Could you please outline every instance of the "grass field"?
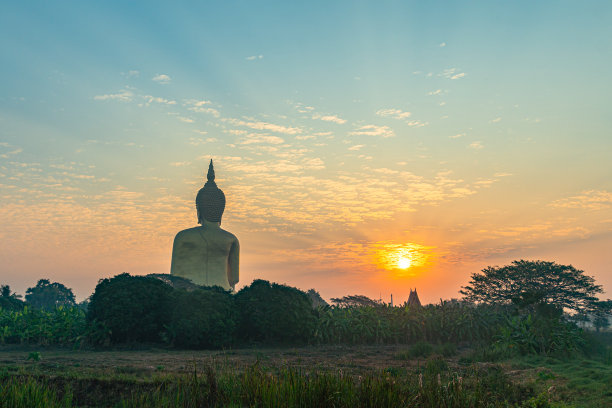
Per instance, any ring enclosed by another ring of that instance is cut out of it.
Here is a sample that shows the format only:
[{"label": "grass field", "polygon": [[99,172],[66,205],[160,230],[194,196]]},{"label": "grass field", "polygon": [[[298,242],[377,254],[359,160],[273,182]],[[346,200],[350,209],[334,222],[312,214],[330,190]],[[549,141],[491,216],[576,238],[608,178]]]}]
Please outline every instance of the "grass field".
[{"label": "grass field", "polygon": [[322,346],[295,348],[258,348],[218,351],[170,351],[161,349],[104,351],[18,348],[0,348],[0,406],[12,407],[59,406],[153,406],[183,407],[198,406],[422,406],[426,407],[517,406],[535,407],[558,406],[593,407],[612,406],[612,366],[610,360],[577,358],[561,360],[550,357],[535,356],[491,362],[478,362],[474,352],[468,349],[458,349],[455,355],[444,357],[437,353],[441,349],[431,346],[425,354],[413,346]]}]

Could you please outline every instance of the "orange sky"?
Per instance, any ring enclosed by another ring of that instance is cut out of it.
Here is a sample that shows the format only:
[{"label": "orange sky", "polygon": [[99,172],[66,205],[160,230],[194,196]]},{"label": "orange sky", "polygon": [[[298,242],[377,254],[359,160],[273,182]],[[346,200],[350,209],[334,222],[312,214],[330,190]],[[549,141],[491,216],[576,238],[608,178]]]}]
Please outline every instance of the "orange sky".
[{"label": "orange sky", "polygon": [[[75,5],[63,1],[31,7],[16,2],[0,14],[1,75],[0,104],[0,281],[22,294],[42,277],[67,284],[81,300],[91,293],[98,279],[122,273],[169,273],[172,240],[176,232],[196,225],[194,197],[203,183],[209,159],[214,158],[218,184],[228,199],[222,226],[235,234],[241,242],[241,286],[259,278],[319,291],[326,298],[358,294],[402,303],[414,287],[424,303],[455,297],[474,271],[520,259],[539,259],[574,265],[594,277],[609,293],[612,286],[612,143],[609,111],[612,7],[582,7],[526,2],[468,4],[450,1],[444,9],[420,2],[356,4],[340,1],[322,5],[288,2],[277,4],[273,14],[254,4],[159,5],[128,4]],[[413,262],[407,269],[394,268],[401,255]]]}]

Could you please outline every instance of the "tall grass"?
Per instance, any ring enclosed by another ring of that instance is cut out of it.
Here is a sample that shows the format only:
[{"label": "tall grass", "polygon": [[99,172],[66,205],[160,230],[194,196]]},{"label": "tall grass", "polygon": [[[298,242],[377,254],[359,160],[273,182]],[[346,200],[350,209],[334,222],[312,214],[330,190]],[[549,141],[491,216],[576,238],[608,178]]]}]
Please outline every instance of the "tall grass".
[{"label": "tall grass", "polygon": [[478,342],[491,341],[505,322],[507,313],[504,309],[480,306],[462,302],[451,301],[419,308],[405,307],[387,307],[331,308],[319,310],[318,325],[314,334],[315,341],[321,343],[358,344],[400,343],[408,344],[420,341],[439,342]]},{"label": "tall grass", "polygon": [[[267,370],[255,364],[242,373],[218,372],[209,367],[201,372],[196,371],[188,376],[179,376],[155,383],[105,383],[105,388],[100,388],[99,382],[90,387],[87,379],[67,379],[51,383],[43,379],[31,377],[7,377],[0,385],[0,406],[13,407],[67,407],[72,405],[134,407],[233,407],[253,406],[262,407],[483,407],[511,406],[525,401],[534,395],[533,389],[512,383],[499,367],[491,367],[484,369],[472,368],[459,372],[450,372],[444,360],[432,359],[418,371],[400,374],[381,371],[359,376],[349,376],[340,371],[333,373],[310,372],[289,367],[273,370]],[[104,397],[96,398],[95,392],[104,393]],[[109,394],[115,400],[108,400]],[[88,395],[84,390],[92,390]]]},{"label": "tall grass", "polygon": [[64,393],[63,397],[58,396],[57,391],[48,385],[46,381],[29,377],[26,378],[12,377],[3,379],[0,383],[0,407],[15,408],[61,408],[73,406],[72,395],[70,392]]}]

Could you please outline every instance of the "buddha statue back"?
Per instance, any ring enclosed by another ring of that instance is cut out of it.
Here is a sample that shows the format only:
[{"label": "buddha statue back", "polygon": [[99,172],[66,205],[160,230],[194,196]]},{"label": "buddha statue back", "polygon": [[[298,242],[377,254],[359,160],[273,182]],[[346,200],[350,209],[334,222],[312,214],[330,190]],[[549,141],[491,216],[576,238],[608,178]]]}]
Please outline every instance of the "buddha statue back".
[{"label": "buddha statue back", "polygon": [[221,220],[225,206],[225,195],[217,186],[214,180],[215,176],[212,159],[207,174],[207,181],[196,197],[196,207],[200,226],[181,231],[175,236],[172,254],[171,275],[187,278],[199,285],[212,286],[216,285],[229,290],[234,288],[239,279],[239,243],[237,238],[231,233],[220,228]]}]

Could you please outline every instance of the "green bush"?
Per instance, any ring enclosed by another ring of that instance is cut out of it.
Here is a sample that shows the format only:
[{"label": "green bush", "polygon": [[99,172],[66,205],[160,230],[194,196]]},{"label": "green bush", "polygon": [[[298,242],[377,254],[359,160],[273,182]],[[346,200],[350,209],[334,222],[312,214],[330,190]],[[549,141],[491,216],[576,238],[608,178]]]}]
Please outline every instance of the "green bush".
[{"label": "green bush", "polygon": [[171,313],[171,294],[173,290],[169,285],[157,279],[139,276],[134,276],[124,273],[109,279],[100,280],[91,298],[87,314],[87,318],[91,325],[103,327],[108,330],[111,341],[115,343],[126,342],[156,342],[161,340],[160,335],[169,322]]},{"label": "green bush", "polygon": [[431,344],[424,342],[418,342],[410,347],[408,351],[408,356],[412,358],[423,357],[428,357],[433,351],[433,347]]},{"label": "green bush", "polygon": [[26,306],[21,310],[0,310],[0,344],[29,344],[52,345],[72,345],[82,341],[86,327],[85,316],[83,311],[76,307],[65,307],[61,306],[50,310],[39,309]]},{"label": "green bush", "polygon": [[495,344],[498,348],[520,355],[535,354],[568,354],[579,350],[584,342],[581,329],[577,328],[575,324],[564,321],[560,316],[539,314],[529,314],[525,315],[516,315],[508,318],[505,325],[501,328]]},{"label": "green bush", "polygon": [[237,312],[234,305],[234,299],[230,293],[219,287],[211,287],[199,289],[193,291],[175,290],[172,296],[172,313],[171,320],[166,329],[166,340],[174,346],[189,348],[220,348],[232,344],[233,338],[237,323]]},{"label": "green bush", "polygon": [[436,347],[436,352],[440,354],[445,357],[451,357],[456,355],[457,353],[457,348],[455,344],[451,343],[445,343]]},{"label": "green bush", "polygon": [[238,334],[243,340],[288,343],[301,343],[309,341],[312,337],[316,322],[316,316],[308,296],[303,292],[295,288],[262,280],[255,280],[251,285],[243,288],[235,296],[236,305],[240,314]]}]

